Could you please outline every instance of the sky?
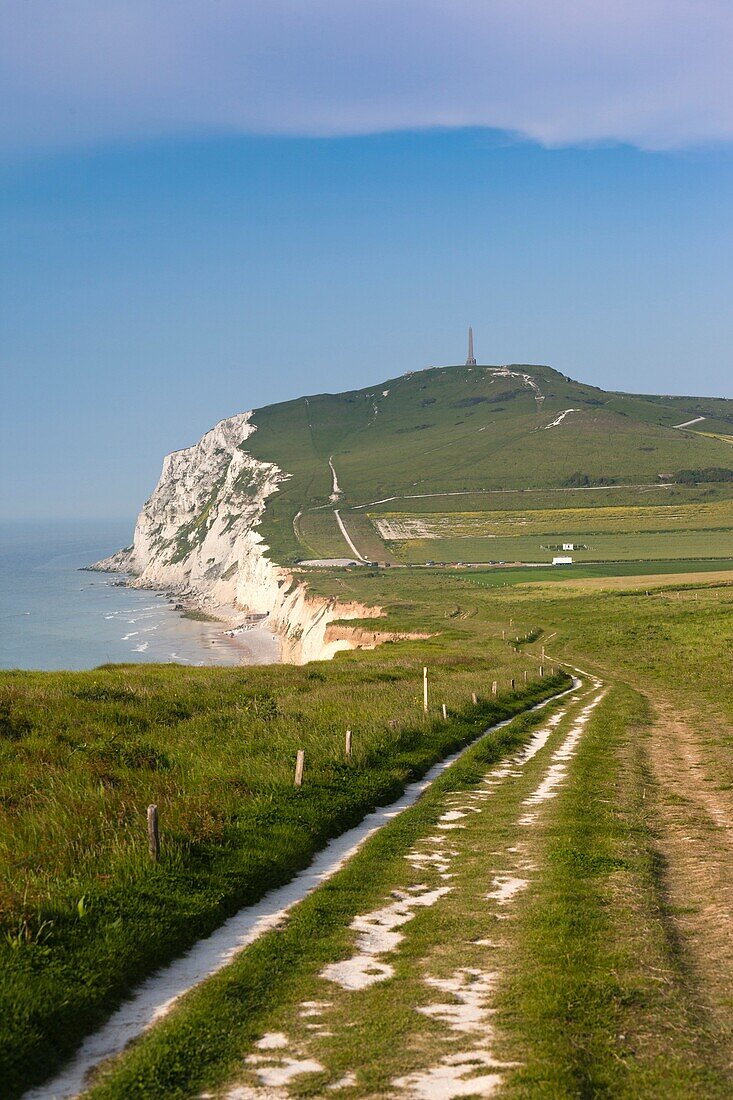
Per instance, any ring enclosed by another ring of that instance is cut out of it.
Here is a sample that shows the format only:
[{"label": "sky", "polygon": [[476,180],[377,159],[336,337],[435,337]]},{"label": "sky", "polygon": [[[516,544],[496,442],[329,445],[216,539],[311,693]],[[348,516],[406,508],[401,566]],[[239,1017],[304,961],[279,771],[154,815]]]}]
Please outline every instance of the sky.
[{"label": "sky", "polygon": [[362,387],[413,369],[464,361],[467,324],[473,324],[480,363],[539,362],[608,389],[733,396],[731,239],[733,226],[733,3],[708,0],[584,0],[267,0],[63,0],[0,0],[0,285],[0,517],[133,516],[153,487],[165,452],[194,443],[218,418],[307,393]]}]

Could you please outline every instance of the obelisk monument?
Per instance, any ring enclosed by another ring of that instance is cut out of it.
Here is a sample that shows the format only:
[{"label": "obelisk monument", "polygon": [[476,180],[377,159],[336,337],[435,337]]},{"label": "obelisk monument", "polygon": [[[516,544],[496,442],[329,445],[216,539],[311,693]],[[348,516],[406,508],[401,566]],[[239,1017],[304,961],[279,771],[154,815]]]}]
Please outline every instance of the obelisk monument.
[{"label": "obelisk monument", "polygon": [[473,336],[472,326],[469,326],[468,333],[468,357],[466,361],[466,366],[476,366],[476,359],[474,355]]}]

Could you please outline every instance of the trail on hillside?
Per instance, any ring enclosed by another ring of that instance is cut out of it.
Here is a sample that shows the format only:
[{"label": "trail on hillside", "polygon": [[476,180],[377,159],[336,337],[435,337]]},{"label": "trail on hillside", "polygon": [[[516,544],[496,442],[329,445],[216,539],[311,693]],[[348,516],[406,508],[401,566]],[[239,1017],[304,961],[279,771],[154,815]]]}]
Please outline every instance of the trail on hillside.
[{"label": "trail on hillside", "polygon": [[341,517],[339,509],[334,509],[334,514],[341,532],[345,540],[357,559],[362,562],[366,562],[367,560],[356,547]]},{"label": "trail on hillside", "polygon": [[333,455],[330,455],[328,462],[332,476],[332,491],[330,495],[330,501],[334,503],[338,501],[342,493],[338,480],[337,473],[333,463]]}]

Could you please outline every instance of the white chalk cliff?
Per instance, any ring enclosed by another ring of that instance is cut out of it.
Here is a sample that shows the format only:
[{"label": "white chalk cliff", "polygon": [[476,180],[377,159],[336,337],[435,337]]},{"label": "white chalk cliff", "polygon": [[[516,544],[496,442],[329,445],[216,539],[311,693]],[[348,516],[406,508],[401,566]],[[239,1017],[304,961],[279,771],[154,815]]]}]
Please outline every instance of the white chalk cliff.
[{"label": "white chalk cliff", "polygon": [[267,614],[267,625],[281,638],[283,659],[297,663],[327,658],[340,649],[350,648],[350,641],[342,637],[327,638],[328,624],[337,619],[373,617],[380,610],[311,596],[304,583],[266,557],[268,548],[257,530],[268,498],[290,475],[271,463],[261,462],[246,451],[244,443],[255,430],[251,411],[221,421],[194,446],[167,455],[159,482],[137,519],[133,545],[98,563],[97,568],[127,573],[135,586],[169,590],[234,626],[247,616]]}]

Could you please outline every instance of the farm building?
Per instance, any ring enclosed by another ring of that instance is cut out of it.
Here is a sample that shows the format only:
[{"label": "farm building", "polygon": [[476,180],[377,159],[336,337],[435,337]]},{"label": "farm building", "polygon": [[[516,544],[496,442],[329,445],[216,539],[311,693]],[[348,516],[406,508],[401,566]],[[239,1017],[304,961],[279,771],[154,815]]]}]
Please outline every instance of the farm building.
[{"label": "farm building", "polygon": [[553,565],[563,565],[572,564],[573,560],[572,556],[566,556],[554,556],[552,562]]}]

